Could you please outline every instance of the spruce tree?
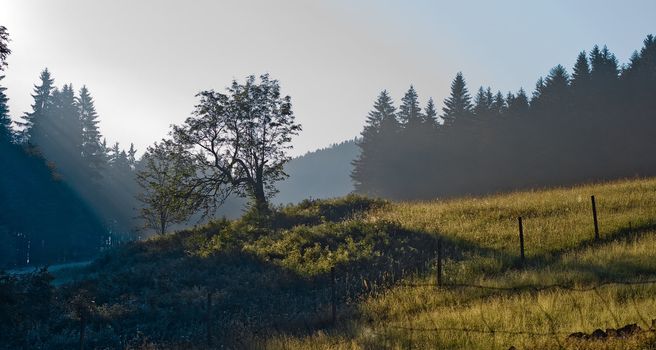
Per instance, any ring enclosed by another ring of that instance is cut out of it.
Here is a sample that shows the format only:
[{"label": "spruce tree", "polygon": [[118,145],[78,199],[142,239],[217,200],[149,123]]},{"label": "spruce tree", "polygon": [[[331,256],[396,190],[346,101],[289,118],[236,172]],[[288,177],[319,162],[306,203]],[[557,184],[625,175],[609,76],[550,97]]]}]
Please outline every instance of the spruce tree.
[{"label": "spruce tree", "polygon": [[431,129],[436,129],[439,125],[437,111],[434,102],[430,97],[425,108],[423,116],[423,125]]},{"label": "spruce tree", "polygon": [[380,195],[382,183],[380,182],[380,178],[385,170],[385,159],[387,156],[385,148],[385,144],[390,142],[395,136],[399,129],[399,124],[396,118],[396,111],[391,98],[386,90],[383,90],[377,98],[372,109],[369,113],[360,139],[357,144],[360,149],[360,153],[353,163],[354,167],[351,176],[354,182],[356,192],[373,195]]},{"label": "spruce tree", "polygon": [[530,105],[531,109],[536,111],[540,109],[541,107],[541,100],[545,86],[544,78],[540,77],[536,83],[535,89],[532,94],[531,100],[530,101]]},{"label": "spruce tree", "polygon": [[442,118],[446,126],[452,126],[457,119],[470,117],[472,113],[472,105],[470,96],[463,76],[461,72],[458,72],[451,85],[451,92],[449,97],[444,102],[443,113]]},{"label": "spruce tree", "polygon": [[51,133],[53,135],[54,149],[58,153],[53,155],[52,160],[57,161],[58,158],[63,165],[70,167],[78,167],[81,159],[82,146],[83,140],[83,129],[76,104],[76,100],[72,84],[63,86],[55,103],[55,107],[53,113],[53,129]]},{"label": "spruce tree", "polygon": [[590,80],[590,68],[585,50],[579,53],[573,69],[571,85],[576,88],[585,88]]},{"label": "spruce tree", "polygon": [[52,95],[54,87],[53,85],[54,81],[51,77],[50,73],[46,67],[40,76],[40,84],[34,86],[34,92],[32,95],[34,102],[32,105],[32,111],[27,113],[22,117],[23,122],[18,123],[22,128],[21,135],[22,133],[21,141],[25,143],[37,144],[40,138],[42,139],[47,138],[45,125],[47,122],[48,114],[51,112],[53,103]]},{"label": "spruce tree", "polygon": [[6,61],[7,56],[11,53],[11,51],[8,46],[9,36],[8,32],[5,26],[0,26],[0,71],[4,70],[7,64]]},{"label": "spruce tree", "polygon": [[562,65],[558,65],[551,69],[549,74],[544,82],[540,92],[541,107],[546,109],[543,111],[549,111],[553,116],[557,117],[561,116],[563,112],[568,110],[570,101],[569,81],[570,81],[569,75],[566,70]]},{"label": "spruce tree", "polygon": [[483,119],[487,117],[490,111],[491,103],[492,102],[489,98],[488,94],[487,94],[485,89],[481,86],[478,90],[476,95],[474,98],[474,103],[473,112],[478,118]]},{"label": "spruce tree", "polygon": [[492,116],[495,117],[499,117],[505,114],[507,108],[506,101],[501,91],[498,91],[494,97],[493,100],[491,104]]},{"label": "spruce tree", "polygon": [[131,168],[131,169],[135,169],[136,163],[136,154],[137,152],[135,148],[133,143],[131,143],[127,155],[128,161]]},{"label": "spruce tree", "polygon": [[[13,141],[13,133],[11,125],[12,121],[9,113],[8,98],[5,93],[6,88],[0,85],[0,144],[4,143],[8,143]],[[0,76],[0,83],[4,77],[5,76]]]},{"label": "spruce tree", "polygon": [[592,50],[590,59],[591,63],[591,75],[603,76],[609,78],[617,78],[619,73],[618,64],[617,60],[614,54],[613,55],[605,45],[601,51],[597,45]]},{"label": "spruce tree", "polygon": [[418,95],[413,86],[411,85],[409,89],[406,93],[402,99],[398,114],[398,119],[403,126],[407,128],[412,129],[419,128],[421,124],[423,118],[421,114],[421,109],[419,105],[418,99]]},{"label": "spruce tree", "polygon": [[81,153],[83,161],[92,178],[96,179],[100,178],[103,169],[106,163],[106,146],[101,141],[101,135],[98,126],[98,115],[95,109],[94,101],[85,85],[80,90],[76,101],[77,109],[82,128],[82,132]]},{"label": "spruce tree", "polygon": [[528,98],[523,88],[520,88],[516,95],[513,95],[512,99],[508,99],[508,112],[510,116],[515,117],[525,117],[529,112],[529,103]]}]

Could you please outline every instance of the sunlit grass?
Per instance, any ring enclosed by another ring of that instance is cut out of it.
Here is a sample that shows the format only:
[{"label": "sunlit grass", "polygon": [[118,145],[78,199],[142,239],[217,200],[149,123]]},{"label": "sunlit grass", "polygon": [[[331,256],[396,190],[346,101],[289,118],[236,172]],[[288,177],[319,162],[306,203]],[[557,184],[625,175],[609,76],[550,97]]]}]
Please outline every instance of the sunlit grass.
[{"label": "sunlit grass", "polygon": [[[642,179],[576,187],[434,202],[396,203],[371,213],[367,220],[387,220],[399,222],[402,227],[412,231],[438,235],[448,244],[444,278],[448,284],[466,284],[506,288],[510,290],[485,289],[470,287],[434,287],[434,274],[410,277],[402,283],[341,312],[338,327],[302,337],[282,335],[262,340],[262,347],[286,349],[373,349],[384,348],[405,349],[462,348],[469,349],[548,348],[603,349],[655,348],[654,333],[649,332],[624,340],[592,341],[568,341],[567,335],[574,332],[591,332],[596,329],[617,328],[634,322],[647,330],[656,316],[656,284],[623,285],[610,283],[614,281],[656,281],[656,231],[653,223],[656,213],[656,179]],[[518,264],[519,247],[517,219],[523,216],[527,259],[525,266]],[[590,195],[596,196],[602,241],[595,243]],[[538,291],[525,287],[563,285]]]}]

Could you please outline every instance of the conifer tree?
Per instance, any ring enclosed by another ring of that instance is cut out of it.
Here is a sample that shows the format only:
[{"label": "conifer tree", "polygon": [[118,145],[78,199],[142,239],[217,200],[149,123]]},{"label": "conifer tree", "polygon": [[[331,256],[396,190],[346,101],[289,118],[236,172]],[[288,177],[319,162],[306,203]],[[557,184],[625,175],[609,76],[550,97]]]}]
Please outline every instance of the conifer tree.
[{"label": "conifer tree", "polygon": [[585,50],[579,53],[573,69],[571,85],[576,88],[585,88],[588,83],[590,79],[590,68]]},{"label": "conifer tree", "polygon": [[95,109],[94,101],[85,85],[80,90],[76,102],[78,113],[82,127],[82,132],[81,153],[83,161],[92,178],[97,179],[101,177],[102,170],[106,162],[106,140],[104,146],[101,140],[101,135],[98,126],[98,115]]},{"label": "conifer tree", "polygon": [[357,144],[361,150],[359,155],[353,162],[354,167],[351,176],[354,182],[355,190],[360,193],[365,193],[374,195],[379,193],[381,184],[377,175],[384,169],[385,153],[384,144],[394,138],[399,126],[396,116],[396,111],[391,98],[386,90],[383,90],[376,99],[373,109],[369,112],[361,137]]},{"label": "conifer tree", "polygon": [[541,78],[536,86],[536,90],[532,101],[532,105],[535,111],[541,113],[548,113],[553,117],[562,117],[564,111],[569,111],[570,104],[569,76],[565,68],[560,64],[551,69],[548,76],[544,79]]},{"label": "conifer tree", "polygon": [[451,92],[449,97],[444,102],[443,113],[442,118],[446,126],[452,126],[456,120],[456,119],[469,117],[472,113],[472,105],[470,96],[463,76],[460,71],[456,76],[451,85]]},{"label": "conifer tree", "polygon": [[50,73],[46,67],[40,76],[40,84],[34,86],[34,92],[32,96],[34,100],[32,107],[32,111],[27,113],[22,117],[23,122],[18,123],[22,128],[22,142],[36,144],[39,142],[39,138],[47,138],[45,127],[47,121],[48,115],[51,111],[53,102],[52,95],[54,87],[53,85],[54,81],[51,77]]},{"label": "conifer tree", "polygon": [[497,117],[501,116],[505,113],[507,108],[506,101],[501,91],[498,91],[496,95],[495,95],[491,105],[492,115],[492,116]]},{"label": "conifer tree", "polygon": [[421,113],[421,109],[419,105],[418,99],[418,95],[416,91],[412,85],[406,93],[402,99],[398,114],[398,119],[403,126],[410,129],[415,129],[420,127],[423,118]]},{"label": "conifer tree", "polygon": [[431,129],[436,129],[439,125],[437,111],[434,102],[432,98],[429,98],[423,114],[423,125]]},{"label": "conifer tree", "polygon": [[541,106],[541,97],[542,97],[545,86],[544,78],[540,77],[537,82],[530,101],[530,106],[532,110],[539,110]]},{"label": "conifer tree", "polygon": [[6,27],[0,25],[0,71],[4,70],[7,64],[6,61],[7,56],[11,53],[11,51],[8,46],[9,36],[8,32]]},{"label": "conifer tree", "polygon": [[[9,113],[8,98],[5,93],[6,88],[0,85],[0,144],[4,143],[8,143],[13,141],[13,133],[11,125],[12,121]],[[0,83],[4,77],[5,76],[0,76]]]},{"label": "conifer tree", "polygon": [[120,146],[118,142],[116,142],[110,149],[108,153],[110,167],[117,169],[120,162],[120,152],[121,154]]},{"label": "conifer tree", "polygon": [[70,167],[77,167],[81,158],[83,139],[83,129],[76,104],[73,86],[71,84],[63,86],[54,103],[54,107],[51,127],[54,129],[50,132],[53,137],[53,151],[57,152],[52,157],[54,161],[60,160],[60,162]]},{"label": "conifer tree", "polygon": [[473,113],[479,118],[486,118],[490,111],[491,103],[485,89],[481,86],[478,90],[476,95],[474,98],[474,102]]},{"label": "conifer tree", "polygon": [[510,116],[517,117],[525,117],[529,112],[529,103],[528,98],[523,88],[520,88],[516,95],[512,95],[512,99],[508,98],[508,112]]},{"label": "conifer tree", "polygon": [[591,80],[595,82],[595,84],[607,84],[617,79],[619,74],[618,62],[614,54],[611,53],[605,45],[602,50],[597,46],[594,47],[590,54]]},{"label": "conifer tree", "polygon": [[135,148],[133,143],[131,143],[127,155],[129,166],[133,169],[135,168],[136,164],[136,154],[137,152]]}]

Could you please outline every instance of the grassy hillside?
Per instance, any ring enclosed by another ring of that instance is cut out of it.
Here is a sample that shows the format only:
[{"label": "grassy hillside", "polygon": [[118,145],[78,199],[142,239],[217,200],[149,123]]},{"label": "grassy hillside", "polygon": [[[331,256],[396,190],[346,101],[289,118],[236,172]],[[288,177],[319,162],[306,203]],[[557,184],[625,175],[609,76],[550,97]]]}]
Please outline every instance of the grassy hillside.
[{"label": "grassy hillside", "polygon": [[[51,349],[75,347],[82,317],[86,320],[86,342],[89,347],[148,348],[206,348],[208,324],[213,345],[222,344],[229,348],[323,349],[434,348],[505,349],[510,347],[538,349],[549,348],[596,349],[655,348],[656,338],[652,332],[641,332],[623,338],[611,337],[604,341],[568,339],[569,334],[623,326],[634,323],[647,330],[656,316],[656,284],[638,283],[656,279],[656,178],[441,202],[390,203],[353,196],[332,200],[307,201],[279,209],[262,225],[247,215],[237,221],[218,221],[202,227],[123,246],[109,252],[74,277],[75,281],[48,293],[38,293],[41,304],[28,303],[20,297],[4,308],[11,308],[13,330],[2,334],[0,344],[16,345],[26,341]],[[37,293],[49,277],[37,274],[21,281],[3,280],[1,293]],[[444,287],[435,286],[435,255],[439,238],[444,250]],[[593,193],[597,199],[601,240],[594,242],[590,198]],[[517,216],[524,218],[526,262],[520,261],[517,232]],[[336,321],[332,323],[332,301],[336,303]]]},{"label": "grassy hillside", "polygon": [[[623,339],[612,339],[605,341],[587,341],[566,339],[573,332],[591,333],[596,329],[617,328],[634,323],[647,330],[656,316],[655,284],[613,284],[617,281],[656,281],[656,180],[649,179],[467,199],[443,202],[398,203],[370,214],[367,220],[391,220],[410,231],[440,236],[446,241],[445,287],[436,288],[433,274],[411,275],[400,284],[358,304],[356,313],[345,316],[338,331],[320,332],[304,337],[276,337],[267,344],[277,348],[306,348],[311,344],[316,348],[431,348],[506,349],[512,346],[523,349],[561,348],[590,349],[654,348],[656,337],[650,332]],[[523,216],[527,261],[523,266],[519,261],[518,216]],[[595,243],[590,194],[596,195],[602,241]]]}]

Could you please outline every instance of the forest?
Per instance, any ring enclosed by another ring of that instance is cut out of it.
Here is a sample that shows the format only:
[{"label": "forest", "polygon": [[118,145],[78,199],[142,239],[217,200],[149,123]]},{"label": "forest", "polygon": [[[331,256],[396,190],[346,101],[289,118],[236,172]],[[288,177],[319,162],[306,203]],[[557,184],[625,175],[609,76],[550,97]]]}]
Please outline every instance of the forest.
[{"label": "forest", "polygon": [[568,185],[587,182],[656,174],[656,165],[653,160],[656,144],[652,141],[656,124],[653,112],[656,107],[656,40],[652,34],[644,38],[644,46],[632,55],[630,61],[621,65],[607,47],[594,46],[588,53],[584,51],[579,54],[570,73],[563,65],[556,65],[545,78],[539,78],[533,91],[495,92],[491,87],[481,87],[475,92],[469,91],[462,73],[457,74],[451,85],[451,93],[444,101],[441,114],[431,98],[423,109],[419,104],[417,91],[411,86],[402,99],[398,109],[388,91],[382,91],[376,100],[367,120],[359,142],[361,152],[354,162],[353,180],[358,193],[398,200],[427,199],[486,194],[524,189]]}]

